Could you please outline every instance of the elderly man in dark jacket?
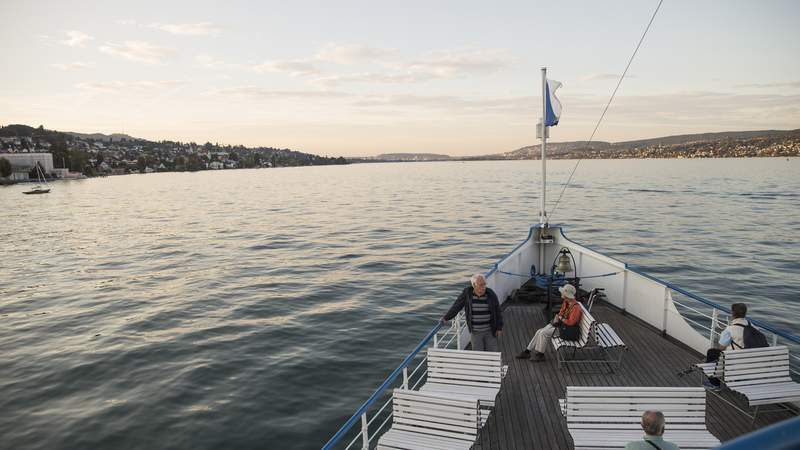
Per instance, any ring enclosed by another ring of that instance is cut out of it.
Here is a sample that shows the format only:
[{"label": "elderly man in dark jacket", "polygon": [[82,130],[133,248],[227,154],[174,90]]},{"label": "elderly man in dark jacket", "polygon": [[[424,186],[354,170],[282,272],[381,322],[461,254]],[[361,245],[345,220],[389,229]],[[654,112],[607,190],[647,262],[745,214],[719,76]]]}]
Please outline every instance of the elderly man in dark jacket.
[{"label": "elderly man in dark jacket", "polygon": [[461,310],[465,308],[466,322],[471,335],[472,351],[498,351],[497,338],[502,334],[503,322],[498,299],[494,291],[486,286],[485,276],[478,274],[471,277],[471,287],[465,288],[442,319],[442,323],[446,323],[457,315]]}]

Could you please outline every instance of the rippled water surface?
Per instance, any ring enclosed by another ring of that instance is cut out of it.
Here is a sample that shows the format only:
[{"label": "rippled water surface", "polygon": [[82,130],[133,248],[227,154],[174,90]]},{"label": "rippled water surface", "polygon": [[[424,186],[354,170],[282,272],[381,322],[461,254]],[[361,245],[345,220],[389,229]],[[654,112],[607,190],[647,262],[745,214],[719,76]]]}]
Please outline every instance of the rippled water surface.
[{"label": "rippled water surface", "polygon": [[[19,449],[300,449],[320,447],[430,328],[473,272],[483,271],[525,238],[538,210],[538,161],[392,164],[122,176],[56,183],[49,195],[25,196],[23,186],[1,187],[0,270],[0,447]],[[582,162],[552,221],[564,224],[571,238],[723,304],[747,300],[756,314],[795,334],[800,313],[800,159],[739,159],[735,160],[627,160]],[[573,161],[549,162],[552,199],[571,168]]]}]

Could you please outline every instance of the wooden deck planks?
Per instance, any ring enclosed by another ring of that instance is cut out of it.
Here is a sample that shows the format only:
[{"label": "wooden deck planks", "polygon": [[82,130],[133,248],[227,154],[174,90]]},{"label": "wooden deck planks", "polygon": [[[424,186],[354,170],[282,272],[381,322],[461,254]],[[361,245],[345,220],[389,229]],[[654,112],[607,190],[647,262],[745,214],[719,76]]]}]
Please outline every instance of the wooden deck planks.
[{"label": "wooden deck planks", "polygon": [[[697,386],[700,382],[697,373],[679,377],[677,373],[703,357],[670,338],[662,337],[658,331],[632,316],[623,314],[606,304],[598,303],[592,308],[592,315],[600,322],[609,323],[628,346],[628,353],[624,356],[622,365],[610,374],[596,372],[607,371],[606,367],[576,365],[559,370],[552,347],[548,349],[546,362],[535,362],[515,359],[515,355],[524,349],[536,330],[546,324],[541,304],[508,304],[504,311],[504,335],[498,340],[504,363],[509,365],[509,371],[504,381],[493,413],[479,435],[474,448],[484,450],[573,449],[573,444],[566,423],[558,408],[558,399],[563,397],[567,386]],[[791,413],[760,413],[755,427],[751,426],[751,419],[732,408],[714,395],[709,395],[706,421],[709,430],[723,442],[750,431],[789,417]],[[744,407],[743,399],[731,393],[722,393],[725,397]],[[586,373],[592,367],[594,372]]]}]

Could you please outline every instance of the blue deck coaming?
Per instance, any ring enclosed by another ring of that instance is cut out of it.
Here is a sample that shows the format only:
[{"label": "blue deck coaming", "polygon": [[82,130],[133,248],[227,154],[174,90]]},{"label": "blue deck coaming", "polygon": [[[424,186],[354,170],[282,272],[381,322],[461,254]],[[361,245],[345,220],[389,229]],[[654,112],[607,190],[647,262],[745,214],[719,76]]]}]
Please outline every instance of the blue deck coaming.
[{"label": "blue deck coaming", "polygon": [[800,448],[800,433],[797,432],[800,427],[800,416],[795,418],[782,421],[777,423],[722,444],[717,450],[749,450],[753,449],[766,450],[790,450]]},{"label": "blue deck coaming", "polygon": [[[369,398],[350,418],[322,448],[322,450],[331,450],[352,427],[367,410],[385,391],[396,379],[402,371],[433,338],[443,324],[438,323],[416,347],[386,379]],[[691,293],[679,287],[639,270],[628,264],[607,256],[600,252],[570,239],[564,234],[563,226],[556,224],[547,228],[557,228],[562,238],[573,245],[577,246],[603,256],[618,263],[625,269],[709,306],[727,313],[728,309],[712,301]],[[527,237],[511,251],[495,263],[489,271],[485,273],[486,279],[497,272],[500,265],[512,256],[524,245],[530,241],[534,234],[534,230],[542,227],[540,223],[531,227]],[[782,331],[760,321],[753,319],[752,322],[762,328],[795,343],[800,344],[800,337]]]}]

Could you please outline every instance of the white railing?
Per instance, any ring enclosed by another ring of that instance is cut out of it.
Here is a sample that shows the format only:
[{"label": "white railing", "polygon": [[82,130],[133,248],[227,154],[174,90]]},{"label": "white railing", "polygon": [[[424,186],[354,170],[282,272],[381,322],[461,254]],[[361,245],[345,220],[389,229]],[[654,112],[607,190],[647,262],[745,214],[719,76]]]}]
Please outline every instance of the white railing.
[{"label": "white railing", "polygon": [[[685,320],[690,323],[695,330],[708,336],[709,348],[717,344],[721,333],[730,323],[731,319],[730,313],[722,308],[695,301],[689,297],[673,291],[672,301],[676,306],[677,313]],[[784,345],[789,348],[790,365],[789,369],[794,378],[800,380],[800,359],[797,355],[800,350],[800,344],[784,333],[764,326],[759,320],[747,316],[765,335],[771,346]]]},{"label": "white railing", "polygon": [[[392,401],[392,387],[388,386],[384,389],[386,399],[373,414],[366,410],[360,415],[361,425],[360,430],[344,449],[359,448],[358,442],[361,449],[369,449],[372,443],[380,437],[385,430],[392,417],[392,411],[389,407]],[[430,341],[430,347],[437,348],[462,348],[467,344],[462,342],[463,331],[467,328],[462,310],[451,322],[449,326],[437,330]],[[405,389],[417,390],[426,379],[427,371],[427,352],[422,347],[416,354],[419,360],[409,374],[409,368],[412,364],[402,367],[402,379],[393,386]],[[377,421],[381,421],[377,426],[373,426]]]},{"label": "white railing", "polygon": [[[597,287],[604,288],[608,302],[642,320],[659,330],[662,334],[671,336],[702,354],[718,342],[719,333],[729,324],[729,309],[707,299],[645,273],[633,267],[569,240],[562,233],[558,233],[554,244],[547,249],[546,257],[552,260],[562,247],[567,247],[576,259],[578,275],[581,279],[581,287],[586,290]],[[790,372],[800,380],[800,337],[778,329],[765,321],[759,320],[757,314],[749,314],[748,319],[765,334],[773,345],[786,345],[790,350]],[[614,273],[613,276],[597,278],[591,276],[603,273]]]},{"label": "white railing", "polygon": [[[608,302],[659,330],[663,335],[672,337],[702,354],[716,342],[720,332],[729,322],[728,310],[718,304],[640,271],[626,264],[569,240],[557,226],[550,229],[555,238],[552,243],[539,242],[535,240],[537,226],[532,228],[528,238],[502,259],[486,274],[487,286],[493,289],[501,303],[525,282],[533,264],[545,265],[553,261],[561,248],[568,248],[575,258],[575,276],[581,278],[581,288],[588,291],[594,288],[603,288]],[[370,397],[324,446],[322,450],[330,450],[356,429],[356,422],[361,421],[360,430],[347,445],[348,450],[360,441],[362,449],[367,449],[381,435],[393,415],[390,406],[392,387],[416,390],[427,377],[427,352],[421,351],[429,347],[464,349],[468,342],[469,336],[462,311],[447,328],[437,325],[417,346]],[[771,339],[771,345],[787,345],[790,350],[790,372],[800,379],[800,337],[785,332],[755,318],[747,317]],[[548,274],[550,267],[539,267],[538,273]]]}]

